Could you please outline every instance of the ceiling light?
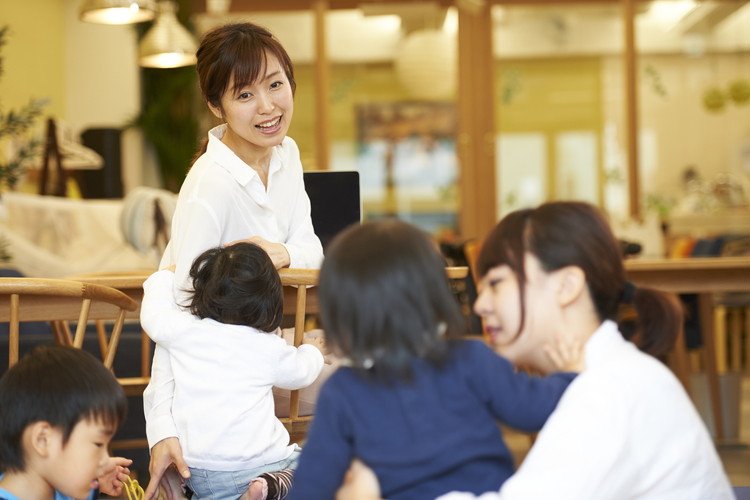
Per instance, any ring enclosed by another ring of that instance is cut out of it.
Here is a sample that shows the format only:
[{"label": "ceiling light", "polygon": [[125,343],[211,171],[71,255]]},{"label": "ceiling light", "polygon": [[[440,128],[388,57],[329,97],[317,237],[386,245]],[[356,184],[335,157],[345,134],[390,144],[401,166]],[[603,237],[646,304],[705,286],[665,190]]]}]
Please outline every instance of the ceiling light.
[{"label": "ceiling light", "polygon": [[196,63],[196,56],[197,44],[193,36],[176,18],[177,6],[173,0],[164,0],[159,3],[159,13],[154,24],[144,36],[140,42],[139,55],[140,53],[139,64],[144,67],[161,68],[171,68],[192,65]]},{"label": "ceiling light", "polygon": [[102,24],[129,24],[147,21],[154,19],[156,12],[156,5],[154,0],[87,0],[83,5],[80,11],[80,18],[82,21]]}]

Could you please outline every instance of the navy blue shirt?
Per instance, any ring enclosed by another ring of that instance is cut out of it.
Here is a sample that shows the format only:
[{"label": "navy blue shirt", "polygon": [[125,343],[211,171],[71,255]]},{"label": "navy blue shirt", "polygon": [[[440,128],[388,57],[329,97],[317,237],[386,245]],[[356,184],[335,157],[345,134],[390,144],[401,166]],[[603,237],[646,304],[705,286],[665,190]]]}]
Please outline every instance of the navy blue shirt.
[{"label": "navy blue shirt", "polygon": [[348,368],[340,368],[325,383],[320,392],[313,421],[301,455],[288,500],[332,500],[352,459],[358,457],[375,471],[381,485],[382,497],[391,500],[431,500],[447,492],[457,490],[480,494],[487,491],[498,491],[501,485],[514,471],[513,457],[504,442],[498,422],[523,431],[537,431],[542,427],[575,374],[557,374],[547,377],[533,377],[515,370],[509,361],[497,355],[481,341],[455,341],[448,362],[440,369],[421,359],[413,360],[413,379],[411,383],[400,382],[388,385],[364,378]]}]

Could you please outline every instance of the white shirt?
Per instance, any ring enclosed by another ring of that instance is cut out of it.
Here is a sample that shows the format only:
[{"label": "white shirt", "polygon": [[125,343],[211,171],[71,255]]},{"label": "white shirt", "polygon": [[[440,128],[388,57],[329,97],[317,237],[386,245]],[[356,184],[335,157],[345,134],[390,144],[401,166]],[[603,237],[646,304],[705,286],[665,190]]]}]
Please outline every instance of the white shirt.
[{"label": "white shirt", "polygon": [[279,146],[272,148],[266,188],[255,170],[242,161],[221,139],[226,131],[226,125],[221,125],[209,131],[207,151],[192,166],[181,188],[172,221],[171,238],[162,257],[160,269],[175,264],[176,287],[189,288],[188,276],[193,260],[205,250],[226,243],[258,235],[270,241],[284,244],[290,256],[290,268],[319,268],[323,257],[322,247],[313,230],[309,198],[304,189],[303,171],[297,146],[293,139],[286,137]]},{"label": "white shirt", "polygon": [[172,414],[186,463],[191,467],[221,471],[251,469],[287,458],[295,448],[289,444],[289,434],[274,413],[273,385],[292,390],[308,386],[317,378],[323,366],[323,356],[316,347],[304,344],[298,348],[289,345],[278,334],[263,332],[246,326],[225,324],[209,319],[200,319],[177,307],[172,294],[174,275],[171,271],[160,271],[150,276],[143,285],[145,293],[141,308],[141,323],[153,340],[168,352],[174,377],[174,398],[172,404]]},{"label": "white shirt", "polygon": [[[502,487],[499,493],[488,493],[478,497],[482,500],[533,500],[537,499],[604,500],[624,499],[683,500],[696,499],[717,500],[734,499],[730,484],[705,426],[676,377],[658,360],[640,351],[631,343],[624,340],[613,321],[605,321],[588,341],[585,348],[586,369],[572,382],[540,433],[520,468]],[[451,493],[441,496],[439,500],[464,500],[477,498],[470,494]]]},{"label": "white shirt", "polygon": [[[175,295],[181,305],[187,297],[183,291],[192,288],[189,278],[189,270],[195,258],[208,248],[257,235],[270,241],[284,244],[290,256],[290,268],[319,268],[323,257],[321,242],[313,232],[309,199],[304,189],[303,172],[296,143],[288,136],[272,151],[266,188],[255,171],[221,141],[227,125],[221,125],[209,131],[207,150],[192,166],[181,188],[172,221],[171,238],[162,258],[159,268],[165,268],[175,264]],[[169,358],[158,344],[155,349],[150,383],[144,393],[144,412],[146,419],[146,433],[150,448],[164,438],[177,436],[171,414],[171,404],[174,388]]]}]

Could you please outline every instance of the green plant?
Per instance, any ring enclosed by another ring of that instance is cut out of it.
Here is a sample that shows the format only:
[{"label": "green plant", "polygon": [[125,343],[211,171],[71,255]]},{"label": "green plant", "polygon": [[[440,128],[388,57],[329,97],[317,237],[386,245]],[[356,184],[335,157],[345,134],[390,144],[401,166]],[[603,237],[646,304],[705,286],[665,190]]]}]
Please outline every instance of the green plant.
[{"label": "green plant", "polygon": [[656,213],[660,219],[666,219],[674,206],[675,206],[676,202],[673,198],[659,194],[650,193],[646,193],[645,198],[645,211]]},{"label": "green plant", "polygon": [[131,123],[139,128],[155,150],[165,189],[177,192],[198,149],[198,121],[196,117],[198,113],[195,93],[196,79],[194,66],[184,68],[162,69],[143,68],[142,73],[143,104],[141,114]]},{"label": "green plant", "polygon": [[[33,99],[18,111],[11,110],[5,111],[0,106],[0,143],[8,142],[12,144],[14,152],[5,158],[0,158],[0,186],[12,188],[25,170],[28,162],[38,154],[41,143],[39,139],[24,137],[40,115],[47,100],[39,99]],[[7,242],[0,238],[0,261],[8,261],[11,257],[7,249]],[[9,28],[7,25],[0,27],[0,50],[5,45]],[[0,57],[0,78],[3,73],[2,57]]]},{"label": "green plant", "polygon": [[653,65],[647,64],[644,69],[645,76],[649,83],[651,88],[656,94],[664,99],[668,98],[667,97],[667,90],[661,78],[661,76],[657,69]]}]

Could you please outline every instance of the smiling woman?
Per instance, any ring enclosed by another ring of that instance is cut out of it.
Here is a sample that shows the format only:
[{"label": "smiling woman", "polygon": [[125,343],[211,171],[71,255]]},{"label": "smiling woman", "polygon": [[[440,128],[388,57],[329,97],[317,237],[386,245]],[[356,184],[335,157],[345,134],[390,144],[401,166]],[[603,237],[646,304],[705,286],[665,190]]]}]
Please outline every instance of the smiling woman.
[{"label": "smiling woman", "polygon": [[[225,123],[210,130],[202,151],[193,164],[181,188],[173,218],[171,239],[162,258],[160,268],[175,266],[174,292],[177,303],[183,303],[186,290],[190,289],[188,272],[196,256],[209,248],[245,241],[258,245],[269,255],[275,267],[318,268],[322,259],[322,247],[313,230],[309,198],[305,192],[299,151],[295,142],[286,135],[293,114],[294,74],[290,58],[279,42],[265,28],[249,23],[223,25],[205,35],[197,52],[197,72],[202,95],[212,113]],[[152,448],[151,481],[146,492],[147,499],[152,497],[165,470],[173,462],[185,475],[191,463],[185,464],[175,432],[175,420],[181,417],[171,413],[174,385],[169,352],[157,344],[154,356],[151,382],[144,394],[144,406],[149,444]]]}]

